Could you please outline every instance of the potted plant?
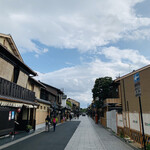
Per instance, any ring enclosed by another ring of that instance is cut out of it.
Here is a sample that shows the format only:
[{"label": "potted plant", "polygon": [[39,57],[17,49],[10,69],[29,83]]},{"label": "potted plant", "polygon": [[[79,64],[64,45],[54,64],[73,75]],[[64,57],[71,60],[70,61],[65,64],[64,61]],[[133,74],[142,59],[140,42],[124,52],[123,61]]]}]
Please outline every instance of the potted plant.
[{"label": "potted plant", "polygon": [[27,125],[26,127],[26,131],[29,132],[31,132],[29,131],[33,128],[32,127],[31,125]]}]

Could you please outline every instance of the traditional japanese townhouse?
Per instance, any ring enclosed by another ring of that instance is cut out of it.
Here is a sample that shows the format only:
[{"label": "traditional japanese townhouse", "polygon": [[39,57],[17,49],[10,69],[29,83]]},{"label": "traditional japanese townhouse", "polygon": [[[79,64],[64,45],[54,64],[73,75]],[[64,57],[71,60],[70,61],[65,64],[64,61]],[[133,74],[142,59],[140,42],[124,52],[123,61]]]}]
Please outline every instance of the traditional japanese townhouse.
[{"label": "traditional japanese townhouse", "polygon": [[69,98],[68,97],[67,101],[71,102],[72,106],[72,110],[70,110],[74,113],[75,117],[79,112],[80,110],[80,103],[77,101],[73,99]]},{"label": "traditional japanese townhouse", "polygon": [[50,111],[52,110],[51,106],[51,102],[46,99],[47,98],[43,99],[41,97],[41,91],[45,91],[44,90],[46,91],[46,86],[45,86],[40,82],[36,80],[35,79],[30,77],[28,82],[28,86],[27,86],[30,90],[35,92],[35,98],[36,96],[35,101],[37,102],[38,106],[36,110],[36,114],[35,121],[36,127],[35,125],[36,129],[37,129],[41,128],[45,126],[45,119],[48,114],[50,117]]},{"label": "traditional japanese townhouse", "polygon": [[46,91],[45,89],[41,89],[41,99],[45,99],[51,102],[52,107],[53,111],[52,111],[51,115],[57,115],[59,123],[61,121],[62,117],[62,105],[61,107],[62,100],[63,92],[59,89],[50,85],[46,84],[45,83],[41,82],[45,87],[46,85]]},{"label": "traditional japanese townhouse", "polygon": [[[34,121],[35,111],[32,110],[38,106],[35,102],[35,93],[30,90],[27,89],[27,85],[28,79],[30,75],[34,76],[38,75],[24,63],[18,50],[11,36],[10,35],[0,34],[0,121],[1,119],[0,128],[0,135],[6,134],[10,132],[10,131],[14,131],[14,126],[16,130],[24,130],[26,129],[26,125],[30,124],[32,125]],[[13,124],[16,120],[17,124]]]},{"label": "traditional japanese townhouse", "polygon": [[69,115],[71,111],[72,106],[71,102],[67,101],[67,95],[63,95],[62,98],[62,106],[61,104],[62,108],[62,114],[65,118],[66,117],[67,120],[69,117]]},{"label": "traditional japanese townhouse", "polygon": [[123,133],[129,136],[134,140],[140,143],[142,143],[142,130],[140,114],[139,99],[140,98],[136,97],[134,75],[137,74],[139,75],[139,78],[141,90],[141,100],[143,112],[143,116],[144,128],[146,137],[146,141],[149,142],[150,136],[150,99],[150,87],[149,89],[150,81],[150,65],[148,65],[144,67],[134,71],[128,74],[118,78],[114,81],[117,82],[119,84],[118,88],[123,110],[123,112],[122,116],[119,116],[118,121],[118,132],[125,132]]}]

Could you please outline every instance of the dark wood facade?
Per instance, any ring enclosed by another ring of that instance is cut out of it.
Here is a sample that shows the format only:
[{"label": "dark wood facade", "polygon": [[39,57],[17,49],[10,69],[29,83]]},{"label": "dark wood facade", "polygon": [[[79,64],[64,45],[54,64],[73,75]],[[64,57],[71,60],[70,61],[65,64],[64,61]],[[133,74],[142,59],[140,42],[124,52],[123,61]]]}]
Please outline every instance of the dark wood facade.
[{"label": "dark wood facade", "polygon": [[35,93],[27,89],[20,86],[15,83],[9,81],[0,77],[0,95],[3,96],[9,97],[12,98],[16,98],[29,101],[34,102],[35,98]]}]

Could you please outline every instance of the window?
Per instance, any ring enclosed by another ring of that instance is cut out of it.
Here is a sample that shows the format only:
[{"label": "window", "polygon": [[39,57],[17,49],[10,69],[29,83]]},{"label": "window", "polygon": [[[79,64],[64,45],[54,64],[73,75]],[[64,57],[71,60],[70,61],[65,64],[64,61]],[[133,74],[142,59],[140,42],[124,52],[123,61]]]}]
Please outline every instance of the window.
[{"label": "window", "polygon": [[34,84],[32,82],[31,87],[31,91],[34,91]]},{"label": "window", "polygon": [[40,106],[40,109],[42,109],[42,106]]},{"label": "window", "polygon": [[14,75],[13,82],[16,83],[17,83],[19,74],[19,68],[18,67],[14,67]]}]

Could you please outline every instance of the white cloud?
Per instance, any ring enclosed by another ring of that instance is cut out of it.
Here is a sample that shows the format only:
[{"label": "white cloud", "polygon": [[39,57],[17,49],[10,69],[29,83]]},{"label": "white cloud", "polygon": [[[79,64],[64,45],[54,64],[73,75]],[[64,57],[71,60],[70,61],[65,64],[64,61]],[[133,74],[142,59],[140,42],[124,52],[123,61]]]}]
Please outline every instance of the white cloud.
[{"label": "white cloud", "polygon": [[124,39],[135,40],[140,40],[138,39],[144,40],[148,39],[149,41],[150,37],[150,28],[144,28],[146,29],[141,29],[135,30],[129,33],[126,33],[124,37]]},{"label": "white cloud", "polygon": [[107,48],[104,48],[100,54],[101,55],[102,55],[107,59],[109,59],[109,61],[103,61],[99,59],[98,58],[89,63],[85,63],[80,66],[70,67],[61,69],[57,71],[43,74],[43,73],[38,72],[38,77],[36,78],[46,83],[61,89],[62,88],[64,88],[67,95],[81,102],[81,106],[82,106],[86,107],[87,105],[86,104],[91,102],[92,100],[92,95],[91,90],[93,87],[95,79],[100,77],[109,76],[113,78],[114,79],[119,75],[123,75],[129,72],[129,71],[133,71],[131,69],[132,66],[132,69],[137,69],[146,65],[150,63],[150,60],[147,59],[143,56],[136,50],[129,49],[121,50],[115,47],[111,47]]},{"label": "white cloud", "polygon": [[48,49],[44,48],[43,51],[43,53],[47,53],[48,51]]},{"label": "white cloud", "polygon": [[39,54],[43,53],[32,41],[33,39],[38,41],[48,46],[63,48],[76,48],[83,52],[96,49],[97,46],[102,46],[107,44],[112,41],[116,41],[125,36],[123,35],[129,32],[129,31],[136,30],[140,27],[146,26],[150,25],[150,18],[145,18],[139,17],[135,14],[134,7],[137,3],[144,1],[142,0],[107,0],[103,1],[97,0],[85,0],[87,1],[81,0],[58,0],[54,1],[50,0],[45,0],[44,2],[41,0],[35,1],[37,0],[28,0],[24,1],[22,0],[18,2],[18,0],[7,0],[1,1],[0,10],[0,18],[2,23],[0,25],[1,32],[5,33],[9,33],[13,36],[16,43],[20,51],[24,52],[29,51],[33,51]]},{"label": "white cloud", "polygon": [[35,54],[35,57],[38,58],[39,58],[39,54]]},{"label": "white cloud", "polygon": [[140,54],[138,50],[127,49],[121,50],[119,48],[113,47],[107,47],[109,48],[104,48],[100,54],[104,54],[106,58],[107,58],[114,62],[118,62],[116,63],[123,61],[127,61],[129,63],[134,64],[139,66],[140,65],[142,66],[146,64],[150,63],[150,61],[145,58],[145,57]]}]

